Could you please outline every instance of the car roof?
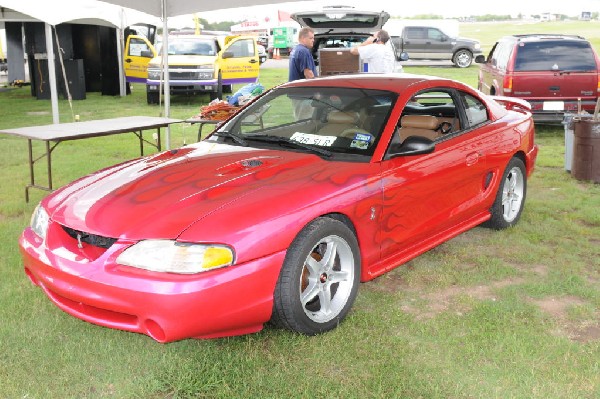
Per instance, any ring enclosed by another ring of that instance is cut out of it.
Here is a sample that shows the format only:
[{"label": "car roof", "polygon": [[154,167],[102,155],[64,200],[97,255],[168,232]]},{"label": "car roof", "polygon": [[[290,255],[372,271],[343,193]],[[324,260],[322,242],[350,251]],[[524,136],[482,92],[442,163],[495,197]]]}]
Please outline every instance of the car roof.
[{"label": "car roof", "polygon": [[291,18],[297,22],[303,27],[310,27],[317,33],[353,32],[360,33],[367,33],[381,29],[384,24],[389,20],[390,14],[384,11],[361,11],[357,10],[352,7],[340,6],[328,6],[319,11],[304,11],[291,14]]},{"label": "car roof", "polygon": [[577,35],[552,34],[543,33],[545,34],[519,34],[507,36],[503,37],[506,39],[510,39],[515,40],[521,42],[533,41],[548,40],[565,40],[588,41],[584,37]]},{"label": "car roof", "polygon": [[420,83],[430,81],[435,81],[441,83],[447,83],[451,86],[455,86],[456,82],[449,79],[423,75],[419,75],[404,73],[400,74],[394,73],[388,74],[359,74],[335,75],[314,79],[293,81],[282,85],[282,87],[310,87],[327,86],[370,89],[401,92],[411,86]]}]

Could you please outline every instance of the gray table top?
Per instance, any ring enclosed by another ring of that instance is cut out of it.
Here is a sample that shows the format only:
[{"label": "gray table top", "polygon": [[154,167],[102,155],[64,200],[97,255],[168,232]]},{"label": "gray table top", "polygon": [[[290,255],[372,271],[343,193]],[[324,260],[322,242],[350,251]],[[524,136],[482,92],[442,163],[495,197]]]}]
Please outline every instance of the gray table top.
[{"label": "gray table top", "polygon": [[124,117],[68,123],[51,124],[47,125],[25,127],[12,129],[0,129],[0,133],[19,136],[31,139],[50,141],[61,141],[72,140],[87,137],[93,137],[156,128],[165,127],[170,124],[182,122],[182,120],[161,117],[139,116],[131,116],[129,117]]}]

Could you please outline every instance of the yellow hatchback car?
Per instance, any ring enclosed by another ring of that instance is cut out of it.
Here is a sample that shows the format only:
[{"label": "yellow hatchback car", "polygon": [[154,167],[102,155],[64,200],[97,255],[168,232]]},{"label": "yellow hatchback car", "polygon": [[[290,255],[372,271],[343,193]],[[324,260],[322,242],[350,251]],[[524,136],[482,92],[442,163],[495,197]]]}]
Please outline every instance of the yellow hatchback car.
[{"label": "yellow hatchback car", "polygon": [[[222,92],[232,92],[232,85],[258,82],[260,64],[256,38],[252,36],[174,35],[169,37],[168,49],[169,81],[171,94],[196,94],[209,93],[211,99],[222,98]],[[128,37],[125,50],[125,71],[129,82],[146,82],[148,104],[158,104],[162,78],[161,55],[162,48],[158,51],[142,36],[133,36]]]}]

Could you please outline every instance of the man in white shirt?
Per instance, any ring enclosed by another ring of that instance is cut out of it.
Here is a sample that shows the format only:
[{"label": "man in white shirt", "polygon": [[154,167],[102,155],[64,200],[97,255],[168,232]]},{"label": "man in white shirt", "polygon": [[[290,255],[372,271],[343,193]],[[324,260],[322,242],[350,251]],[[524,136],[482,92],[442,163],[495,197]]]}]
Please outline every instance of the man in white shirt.
[{"label": "man in white shirt", "polygon": [[380,30],[360,44],[350,49],[351,53],[359,55],[362,61],[368,65],[367,73],[390,73],[394,71],[395,56],[391,46],[386,45],[390,38],[388,32],[384,30]]}]

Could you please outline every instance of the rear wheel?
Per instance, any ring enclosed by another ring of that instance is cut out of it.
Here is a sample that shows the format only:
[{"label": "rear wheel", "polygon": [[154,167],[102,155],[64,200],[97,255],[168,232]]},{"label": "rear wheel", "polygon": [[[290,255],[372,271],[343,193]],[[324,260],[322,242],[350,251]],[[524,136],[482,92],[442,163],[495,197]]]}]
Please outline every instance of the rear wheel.
[{"label": "rear wheel", "polygon": [[305,227],[294,240],[287,252],[275,290],[272,322],[277,326],[308,335],[313,335],[333,329],[344,319],[356,298],[360,276],[360,260],[358,244],[354,233],[344,223],[324,216],[315,220]]},{"label": "rear wheel", "polygon": [[495,201],[490,210],[492,215],[491,219],[484,223],[484,226],[496,229],[503,229],[515,225],[520,218],[525,203],[527,183],[526,178],[525,166],[522,160],[518,158],[512,158],[505,170],[496,197]]},{"label": "rear wheel", "polygon": [[470,66],[473,60],[473,56],[471,52],[463,49],[456,52],[453,57],[453,62],[457,67],[461,68],[465,68]]}]

